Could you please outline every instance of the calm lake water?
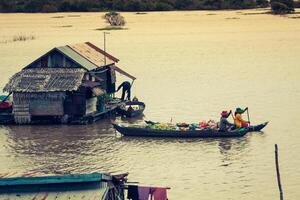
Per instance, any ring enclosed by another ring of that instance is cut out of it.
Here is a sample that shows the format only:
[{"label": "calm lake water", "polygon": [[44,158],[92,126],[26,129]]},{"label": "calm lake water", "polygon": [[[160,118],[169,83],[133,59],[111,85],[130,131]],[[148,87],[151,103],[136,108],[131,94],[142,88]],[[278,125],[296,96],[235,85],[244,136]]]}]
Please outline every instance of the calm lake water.
[{"label": "calm lake water", "polygon": [[[280,166],[283,188],[286,199],[300,199],[300,177],[300,111],[299,107],[300,99],[300,19],[262,14],[263,10],[234,11],[155,12],[141,15],[133,13],[123,13],[127,23],[126,30],[111,31],[107,38],[107,50],[121,60],[118,65],[138,78],[134,84],[133,93],[146,102],[145,118],[156,121],[169,122],[171,118],[177,122],[197,122],[210,119],[218,120],[220,112],[225,109],[234,109],[238,106],[249,107],[251,122],[255,124],[270,121],[263,133],[252,133],[243,138],[231,139],[160,139],[126,138],[115,133],[107,120],[88,126],[0,126],[0,172],[21,174],[27,172],[34,172],[44,174],[53,174],[83,172],[130,172],[129,181],[136,181],[146,185],[158,185],[171,187],[169,194],[170,199],[178,200],[195,199],[258,199],[271,200],[279,198],[274,162],[274,143],[279,145]],[[10,76],[41,55],[56,46],[89,41],[103,47],[103,32],[94,29],[106,27],[102,17],[104,13],[55,13],[53,14],[0,14],[0,88],[4,87]],[[13,36],[20,35],[35,36],[35,39],[23,42],[12,42]],[[118,76],[119,82],[126,78]]]}]

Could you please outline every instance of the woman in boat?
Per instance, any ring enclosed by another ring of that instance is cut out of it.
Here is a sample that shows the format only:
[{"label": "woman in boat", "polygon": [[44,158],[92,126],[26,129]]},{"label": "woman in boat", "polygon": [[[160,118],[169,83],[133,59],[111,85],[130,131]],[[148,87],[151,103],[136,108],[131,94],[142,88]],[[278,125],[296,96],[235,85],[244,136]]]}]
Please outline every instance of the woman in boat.
[{"label": "woman in boat", "polygon": [[227,118],[231,115],[232,111],[230,109],[230,112],[226,111],[222,111],[220,121],[219,127],[219,131],[225,132],[226,131],[232,127],[233,127],[233,124],[228,121]]},{"label": "woman in boat", "polygon": [[247,128],[249,126],[249,122],[242,119],[242,114],[249,109],[248,108],[247,106],[244,110],[240,108],[236,108],[235,114],[234,114],[235,116],[234,123],[237,128]]}]

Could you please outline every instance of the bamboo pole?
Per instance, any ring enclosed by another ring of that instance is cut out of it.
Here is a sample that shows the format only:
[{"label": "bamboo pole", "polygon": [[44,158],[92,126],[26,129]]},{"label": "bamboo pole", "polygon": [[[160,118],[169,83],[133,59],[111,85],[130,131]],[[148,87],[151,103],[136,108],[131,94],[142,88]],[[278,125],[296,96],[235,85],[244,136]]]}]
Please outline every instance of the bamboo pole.
[{"label": "bamboo pole", "polygon": [[275,158],[276,170],[277,176],[278,186],[280,194],[280,200],[283,200],[283,194],[281,182],[280,175],[279,167],[278,154],[278,147],[276,143],[275,146]]},{"label": "bamboo pole", "polygon": [[249,124],[250,126],[250,119],[249,114],[249,110],[247,108],[247,115]]}]

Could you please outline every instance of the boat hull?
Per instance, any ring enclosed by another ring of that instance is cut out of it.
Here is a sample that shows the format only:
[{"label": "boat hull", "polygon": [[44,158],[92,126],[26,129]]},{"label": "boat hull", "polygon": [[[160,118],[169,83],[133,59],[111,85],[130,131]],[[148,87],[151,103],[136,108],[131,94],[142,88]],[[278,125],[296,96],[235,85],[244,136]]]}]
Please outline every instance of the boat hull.
[{"label": "boat hull", "polygon": [[117,124],[113,124],[114,128],[120,133],[125,136],[146,137],[164,137],[185,138],[220,138],[237,137],[241,137],[245,135],[249,132],[255,131],[259,131],[267,125],[267,122],[256,126],[249,127],[248,129],[235,130],[223,132],[213,129],[206,128],[201,130],[189,130],[185,131],[171,130],[160,130],[144,128],[132,127],[124,127]]}]

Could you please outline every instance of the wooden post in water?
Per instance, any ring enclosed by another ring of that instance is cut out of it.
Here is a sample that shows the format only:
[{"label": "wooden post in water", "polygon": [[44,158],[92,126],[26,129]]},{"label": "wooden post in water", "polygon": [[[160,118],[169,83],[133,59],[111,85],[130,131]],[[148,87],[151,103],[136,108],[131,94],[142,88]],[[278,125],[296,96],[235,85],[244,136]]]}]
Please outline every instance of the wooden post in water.
[{"label": "wooden post in water", "polygon": [[279,169],[278,154],[278,147],[276,143],[275,146],[275,162],[276,166],[277,178],[278,184],[280,195],[280,200],[283,200],[283,193],[281,184],[280,173]]}]

